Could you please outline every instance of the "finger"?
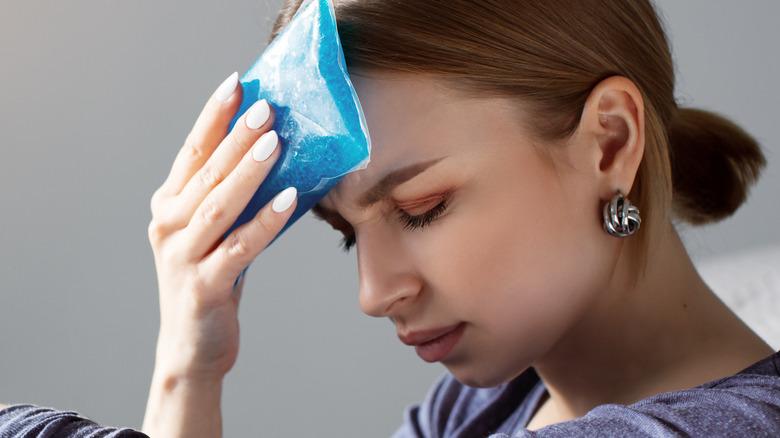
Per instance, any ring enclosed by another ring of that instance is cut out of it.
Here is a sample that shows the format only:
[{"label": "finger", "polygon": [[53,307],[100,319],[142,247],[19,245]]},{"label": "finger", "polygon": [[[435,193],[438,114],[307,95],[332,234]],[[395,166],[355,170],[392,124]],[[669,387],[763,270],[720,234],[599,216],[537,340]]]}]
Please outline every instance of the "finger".
[{"label": "finger", "polygon": [[237,219],[270,171],[280,154],[279,149],[279,140],[276,132],[272,130],[260,137],[251,150],[246,153],[242,160],[229,176],[210,193],[206,197],[195,212],[182,237],[188,248],[184,250],[191,256],[191,260],[201,260],[216,244]]},{"label": "finger", "polygon": [[163,193],[170,195],[178,194],[198,169],[200,169],[227,134],[229,125],[242,100],[243,90],[238,84],[238,73],[235,72],[222,82],[209,99],[196,121],[183,146],[178,153],[170,172],[166,180],[161,187]]},{"label": "finger", "polygon": [[297,190],[291,186],[279,193],[272,202],[262,208],[254,218],[234,231],[210,254],[203,260],[199,270],[203,278],[214,282],[214,290],[219,290],[218,284],[232,284],[238,276],[276,236],[281,230],[292,214],[297,204]]},{"label": "finger", "polygon": [[176,201],[175,214],[178,220],[185,225],[189,222],[194,213],[209,193],[227,178],[261,135],[268,131],[273,123],[274,116],[272,108],[264,99],[252,105],[247,111],[237,122],[232,132],[227,136],[201,169],[196,172],[178,196]]}]

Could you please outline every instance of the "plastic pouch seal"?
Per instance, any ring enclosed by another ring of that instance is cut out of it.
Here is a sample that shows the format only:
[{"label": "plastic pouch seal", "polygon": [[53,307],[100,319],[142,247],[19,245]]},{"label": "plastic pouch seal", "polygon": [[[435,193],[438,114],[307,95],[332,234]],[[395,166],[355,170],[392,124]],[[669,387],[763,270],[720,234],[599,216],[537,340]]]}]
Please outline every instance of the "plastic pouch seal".
[{"label": "plastic pouch seal", "polygon": [[244,91],[242,104],[230,127],[256,101],[265,99],[274,106],[276,113],[273,128],[280,137],[281,155],[262,184],[226,235],[250,220],[277,194],[289,186],[298,189],[298,205],[280,235],[324,196],[346,173],[363,168],[369,163],[370,139],[361,106],[346,70],[346,64],[337,30],[334,9],[330,0],[305,0],[286,27],[282,30],[240,80]]}]

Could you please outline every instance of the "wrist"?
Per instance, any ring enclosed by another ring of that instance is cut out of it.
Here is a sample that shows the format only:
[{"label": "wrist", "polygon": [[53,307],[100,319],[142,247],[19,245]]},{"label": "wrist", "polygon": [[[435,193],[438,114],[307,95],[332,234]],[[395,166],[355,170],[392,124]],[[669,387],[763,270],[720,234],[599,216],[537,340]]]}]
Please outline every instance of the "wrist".
[{"label": "wrist", "polygon": [[186,355],[177,355],[170,352],[163,357],[158,354],[153,373],[152,383],[167,392],[186,389],[215,390],[221,390],[223,380],[229,369],[215,366],[211,363],[203,363]]},{"label": "wrist", "polygon": [[162,393],[169,395],[185,395],[193,393],[197,393],[207,395],[221,395],[222,385],[224,375],[219,376],[208,373],[199,373],[195,371],[189,370],[185,372],[168,369],[158,369],[156,368],[153,375],[152,382],[152,388],[157,390]]},{"label": "wrist", "polygon": [[183,437],[220,437],[222,430],[221,405],[222,379],[194,378],[190,376],[156,369],[153,376],[144,421],[143,430],[150,436]]},{"label": "wrist", "polygon": [[238,351],[237,342],[231,342],[221,339],[211,339],[209,330],[196,327],[186,327],[175,330],[167,330],[161,327],[156,350],[155,365],[155,374],[167,380],[174,379],[178,381],[199,383],[219,384],[235,363]]}]

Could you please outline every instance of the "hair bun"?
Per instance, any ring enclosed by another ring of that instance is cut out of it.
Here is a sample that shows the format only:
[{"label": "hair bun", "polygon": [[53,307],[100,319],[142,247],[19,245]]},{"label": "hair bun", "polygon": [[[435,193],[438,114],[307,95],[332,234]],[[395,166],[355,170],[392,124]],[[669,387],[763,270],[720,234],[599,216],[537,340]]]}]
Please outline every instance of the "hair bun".
[{"label": "hair bun", "polygon": [[696,109],[680,108],[675,116],[670,129],[670,148],[673,188],[673,211],[678,218],[691,224],[698,225],[720,220],[733,214],[746,199],[750,186],[756,181],[766,161],[757,141],[740,127],[725,118],[713,113]]}]

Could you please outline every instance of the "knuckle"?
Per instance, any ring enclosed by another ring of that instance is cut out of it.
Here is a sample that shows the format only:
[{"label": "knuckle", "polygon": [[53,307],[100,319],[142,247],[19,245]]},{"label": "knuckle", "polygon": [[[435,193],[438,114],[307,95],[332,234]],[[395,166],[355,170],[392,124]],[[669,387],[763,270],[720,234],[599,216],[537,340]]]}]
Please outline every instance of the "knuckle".
[{"label": "knuckle", "polygon": [[185,140],[184,146],[182,150],[183,155],[188,159],[192,161],[196,161],[200,160],[205,156],[205,152],[201,147],[202,142],[200,137],[194,132],[190,132]]},{"label": "knuckle", "polygon": [[158,247],[163,240],[164,240],[168,233],[167,231],[167,227],[163,225],[160,221],[153,219],[150,223],[148,227],[148,236],[151,243],[154,247]]},{"label": "knuckle", "polygon": [[244,231],[258,239],[269,240],[274,233],[273,227],[265,220],[261,217],[257,217],[247,223]]},{"label": "knuckle", "polygon": [[278,231],[273,224],[256,218],[240,227],[226,237],[221,246],[221,258],[226,265],[241,266],[241,269],[245,268],[265,247],[271,240]]},{"label": "knuckle", "polygon": [[234,170],[231,177],[237,184],[241,185],[250,184],[255,180],[257,176],[257,172],[253,172],[248,170],[245,165],[238,165]]},{"label": "knuckle", "polygon": [[228,139],[228,147],[236,153],[242,154],[248,149],[250,145],[248,143],[246,136],[238,135],[231,135]]},{"label": "knuckle", "polygon": [[204,166],[198,173],[198,177],[202,185],[209,188],[214,188],[222,181],[223,177],[214,169],[210,166]]},{"label": "knuckle", "polygon": [[198,213],[201,221],[205,223],[213,223],[220,222],[225,216],[225,210],[223,206],[212,197],[210,196],[204,200]]},{"label": "knuckle", "polygon": [[255,218],[237,229],[226,238],[226,254],[228,257],[241,259],[247,261],[246,258],[253,258],[260,250],[259,246],[267,244],[272,238],[274,231],[273,227],[264,221]]},{"label": "knuckle", "polygon": [[164,240],[173,232],[182,227],[182,219],[178,209],[172,204],[175,203],[174,199],[167,196],[162,192],[161,188],[152,195],[151,204],[152,218],[147,229],[147,233],[150,241],[153,245],[157,245]]},{"label": "knuckle", "polygon": [[243,259],[250,253],[250,248],[242,232],[235,232],[227,236],[225,254],[227,258],[234,258]]}]

